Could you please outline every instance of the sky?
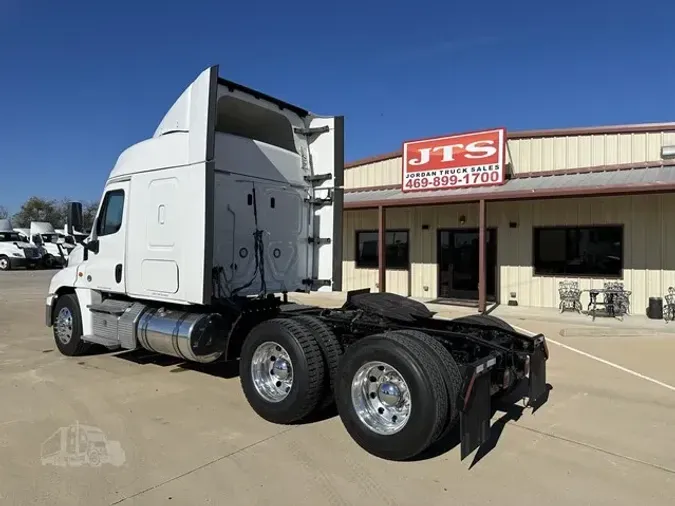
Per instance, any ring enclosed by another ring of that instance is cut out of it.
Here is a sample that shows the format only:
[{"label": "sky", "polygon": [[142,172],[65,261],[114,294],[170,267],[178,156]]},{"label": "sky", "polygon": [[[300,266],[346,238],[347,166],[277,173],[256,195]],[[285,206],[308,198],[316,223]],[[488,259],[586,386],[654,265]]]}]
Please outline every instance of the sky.
[{"label": "sky", "polygon": [[675,2],[666,0],[506,1],[484,0],[480,2],[345,0],[338,2],[222,1],[165,1],[0,0],[0,203],[14,213],[29,196],[98,200],[109,172],[121,151],[130,145],[151,136],[162,116],[193,78],[209,65],[220,64],[220,75],[321,114],[345,116],[345,156],[347,161],[397,150],[405,140],[502,126],[514,130],[675,121]]}]

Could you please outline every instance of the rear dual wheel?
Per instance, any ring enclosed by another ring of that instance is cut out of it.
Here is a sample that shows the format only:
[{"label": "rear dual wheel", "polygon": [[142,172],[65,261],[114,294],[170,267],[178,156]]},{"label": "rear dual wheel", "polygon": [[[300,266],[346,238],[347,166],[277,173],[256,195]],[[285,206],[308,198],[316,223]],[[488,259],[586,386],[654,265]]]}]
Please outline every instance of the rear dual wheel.
[{"label": "rear dual wheel", "polygon": [[276,318],[264,322],[254,327],[243,343],[240,360],[240,380],[243,391],[250,405],[257,414],[266,420],[275,423],[288,424],[300,421],[314,411],[322,400],[325,390],[326,369],[320,346],[308,328],[299,322],[289,318]]},{"label": "rear dual wheel", "polygon": [[331,403],[334,396],[340,418],[349,434],[363,449],[376,456],[389,460],[407,460],[421,453],[449,433],[457,419],[459,390],[461,386],[461,374],[450,353],[432,337],[417,331],[399,331],[369,336],[350,346],[344,355],[336,336],[325,323],[311,315],[272,319],[254,327],[243,344],[240,362],[240,379],[245,396],[256,414],[271,422],[288,424],[302,420],[315,410]]},{"label": "rear dual wheel", "polygon": [[299,323],[309,330],[319,346],[321,350],[323,358],[325,371],[324,387],[321,400],[318,406],[320,410],[331,406],[334,402],[334,387],[338,369],[343,350],[341,345],[335,334],[327,324],[315,316],[309,315],[298,315],[291,318],[295,321]]},{"label": "rear dual wheel", "polygon": [[389,460],[407,460],[420,454],[443,436],[456,417],[456,396],[454,387],[452,396],[448,391],[448,376],[443,370],[445,363],[442,353],[427,341],[433,339],[423,333],[411,335],[407,330],[374,335],[363,339],[348,348],[340,363],[336,388],[336,403],[341,420],[351,437],[366,451],[378,457]]}]

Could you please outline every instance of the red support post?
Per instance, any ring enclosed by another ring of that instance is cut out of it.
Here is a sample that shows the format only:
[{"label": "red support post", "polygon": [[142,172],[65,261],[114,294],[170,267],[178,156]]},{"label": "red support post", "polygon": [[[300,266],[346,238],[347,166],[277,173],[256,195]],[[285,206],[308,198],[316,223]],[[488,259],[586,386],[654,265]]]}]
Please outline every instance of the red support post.
[{"label": "red support post", "polygon": [[386,210],[383,206],[379,206],[378,209],[378,286],[379,292],[386,292],[386,267],[385,263],[386,257]]},{"label": "red support post", "polygon": [[479,296],[478,307],[479,312],[483,313],[486,309],[486,203],[484,199],[479,200],[479,274],[478,292]]}]

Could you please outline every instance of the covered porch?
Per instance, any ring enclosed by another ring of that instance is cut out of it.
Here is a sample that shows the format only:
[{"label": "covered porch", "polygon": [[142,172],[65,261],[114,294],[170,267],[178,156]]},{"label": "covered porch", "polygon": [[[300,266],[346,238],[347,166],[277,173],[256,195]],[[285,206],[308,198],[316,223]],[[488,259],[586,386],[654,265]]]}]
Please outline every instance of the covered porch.
[{"label": "covered porch", "polygon": [[[369,210],[377,213],[378,258],[377,265],[377,286],[380,291],[387,291],[387,269],[384,261],[386,244],[385,238],[387,215],[393,209],[412,208],[456,204],[471,206],[477,216],[478,260],[477,304],[479,312],[485,312],[489,299],[490,273],[487,268],[490,251],[488,238],[490,237],[489,213],[500,206],[492,203],[522,202],[546,199],[581,199],[585,197],[609,197],[666,193],[675,191],[675,168],[667,163],[659,165],[596,167],[587,170],[565,171],[546,173],[523,174],[513,177],[501,186],[474,188],[462,188],[451,190],[412,192],[404,193],[398,186],[374,187],[345,191],[345,210]],[[500,229],[498,235],[510,234],[508,222],[504,230]],[[500,246],[508,248],[508,242],[500,240]],[[413,290],[410,295],[421,295]],[[503,258],[509,252],[501,252]],[[410,277],[416,273],[411,270]]]}]

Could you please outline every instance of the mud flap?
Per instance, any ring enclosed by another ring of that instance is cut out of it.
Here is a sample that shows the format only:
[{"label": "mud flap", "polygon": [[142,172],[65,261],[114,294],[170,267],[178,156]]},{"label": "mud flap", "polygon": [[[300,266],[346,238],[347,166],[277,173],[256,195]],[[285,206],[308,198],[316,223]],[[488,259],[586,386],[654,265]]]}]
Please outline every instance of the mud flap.
[{"label": "mud flap", "polygon": [[543,346],[538,346],[535,350],[531,357],[530,362],[529,389],[529,396],[528,404],[533,405],[547,392],[546,379],[546,358],[544,348]]},{"label": "mud flap", "polygon": [[496,362],[495,358],[489,358],[474,367],[474,371],[465,390],[465,397],[464,408],[460,411],[461,460],[463,460],[475,450],[489,439],[490,431],[491,407],[491,394],[490,390],[491,378],[489,371]]}]

